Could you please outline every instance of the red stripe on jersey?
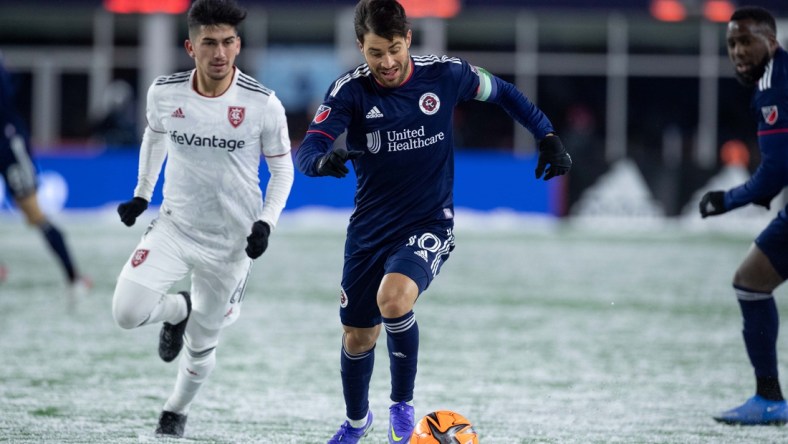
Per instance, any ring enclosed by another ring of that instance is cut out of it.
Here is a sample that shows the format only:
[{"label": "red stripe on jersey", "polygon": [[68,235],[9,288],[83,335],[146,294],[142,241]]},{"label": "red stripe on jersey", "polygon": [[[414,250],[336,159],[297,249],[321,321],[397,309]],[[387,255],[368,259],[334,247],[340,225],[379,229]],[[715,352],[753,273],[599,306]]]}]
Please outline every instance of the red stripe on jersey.
[{"label": "red stripe on jersey", "polygon": [[312,133],[321,134],[331,139],[332,141],[336,139],[330,135],[329,134],[319,130],[308,130],[307,133]]},{"label": "red stripe on jersey", "polygon": [[757,133],[758,136],[762,136],[771,135],[775,134],[788,133],[788,128],[781,128],[777,129],[774,129],[759,131]]}]

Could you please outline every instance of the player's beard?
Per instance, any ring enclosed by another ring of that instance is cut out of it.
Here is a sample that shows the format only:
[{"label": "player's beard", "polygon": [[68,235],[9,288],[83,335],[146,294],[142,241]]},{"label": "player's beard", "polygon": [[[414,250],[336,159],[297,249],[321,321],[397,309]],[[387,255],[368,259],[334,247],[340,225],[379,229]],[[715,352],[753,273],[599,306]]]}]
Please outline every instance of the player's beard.
[{"label": "player's beard", "polygon": [[751,87],[755,85],[765,73],[766,67],[770,60],[768,56],[764,56],[764,58],[758,63],[754,65],[752,69],[744,72],[735,71],[735,76],[738,82],[744,86]]},{"label": "player's beard", "polygon": [[[408,73],[407,70],[407,66],[403,65],[399,65],[397,75],[394,79],[389,79],[385,77],[382,73],[383,69],[378,68],[374,73],[377,80],[380,84],[388,88],[395,88],[401,85],[405,80]],[[408,57],[408,63],[410,63],[410,59]]]}]

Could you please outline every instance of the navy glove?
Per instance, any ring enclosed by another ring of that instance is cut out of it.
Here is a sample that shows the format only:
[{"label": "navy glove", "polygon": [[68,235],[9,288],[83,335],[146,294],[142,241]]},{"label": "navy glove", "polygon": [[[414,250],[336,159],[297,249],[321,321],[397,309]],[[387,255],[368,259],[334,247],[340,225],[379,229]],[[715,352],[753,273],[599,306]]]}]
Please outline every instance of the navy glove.
[{"label": "navy glove", "polygon": [[344,148],[339,147],[328,152],[318,160],[317,167],[317,173],[321,176],[331,176],[339,178],[345,177],[349,171],[345,164],[346,160],[352,160],[357,158],[364,154],[364,151],[348,151]]},{"label": "navy glove", "polygon": [[270,226],[265,222],[259,220],[253,223],[251,233],[247,238],[247,245],[245,250],[249,258],[255,259],[262,255],[268,247],[268,240],[270,233]]},{"label": "navy glove", "polygon": [[710,191],[705,193],[701,199],[699,205],[700,214],[704,219],[708,216],[720,215],[728,211],[725,207],[724,202],[724,191]]},{"label": "navy glove", "polygon": [[570,156],[564,147],[560,139],[557,135],[553,135],[546,137],[540,141],[538,147],[539,153],[537,166],[535,172],[536,178],[539,179],[546,172],[544,176],[544,180],[548,180],[556,176],[563,175],[569,171],[572,165],[572,161]]},{"label": "navy glove", "polygon": [[148,206],[148,201],[139,197],[134,197],[134,198],[126,202],[119,204],[117,211],[122,222],[127,226],[132,226],[136,223],[136,218],[146,210]]}]

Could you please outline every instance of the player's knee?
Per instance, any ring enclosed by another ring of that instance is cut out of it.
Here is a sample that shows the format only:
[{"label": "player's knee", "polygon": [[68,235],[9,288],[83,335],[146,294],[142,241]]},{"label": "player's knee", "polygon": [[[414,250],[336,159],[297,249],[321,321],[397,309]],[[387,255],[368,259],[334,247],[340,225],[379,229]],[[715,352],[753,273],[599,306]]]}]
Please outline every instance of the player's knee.
[{"label": "player's knee", "polygon": [[121,277],[118,280],[113,297],[112,311],[114,320],[118,326],[124,329],[132,329],[143,325],[150,315],[155,305],[161,297],[161,295],[141,285]]},{"label": "player's knee", "polygon": [[185,343],[187,350],[190,350],[192,355],[197,357],[208,354],[206,351],[214,350],[217,347],[221,330],[207,328],[201,325],[198,319],[192,318],[187,327],[185,334]]},{"label": "player's knee", "polygon": [[738,267],[738,268],[734,274],[732,285],[738,288],[744,288],[761,291],[771,290],[765,284],[764,280],[756,270],[745,263]]},{"label": "player's knee", "polygon": [[413,309],[415,298],[413,298],[409,295],[405,294],[399,294],[399,295],[387,297],[378,297],[378,305],[382,316],[386,318],[397,318],[404,315]]},{"label": "player's knee", "polygon": [[390,273],[385,276],[380,289],[377,295],[377,303],[382,316],[388,318],[396,318],[404,315],[412,310],[419,293],[418,285],[409,277],[402,274],[394,273]]},{"label": "player's knee", "polygon": [[746,277],[746,273],[745,273],[740,266],[735,272],[732,281],[732,285],[736,287],[742,287],[746,288],[748,287],[744,284],[749,281]]},{"label": "player's knee", "polygon": [[344,340],[344,346],[347,351],[352,354],[357,354],[365,352],[373,348],[378,338],[380,331],[380,325],[372,328],[346,328]]}]

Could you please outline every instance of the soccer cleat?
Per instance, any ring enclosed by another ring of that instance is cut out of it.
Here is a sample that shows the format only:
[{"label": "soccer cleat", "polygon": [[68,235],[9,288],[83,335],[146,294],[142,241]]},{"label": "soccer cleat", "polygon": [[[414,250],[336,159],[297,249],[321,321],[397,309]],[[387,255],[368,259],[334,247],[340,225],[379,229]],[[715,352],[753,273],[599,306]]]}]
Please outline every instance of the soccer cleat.
[{"label": "soccer cleat", "polygon": [[415,427],[415,410],[413,406],[403,402],[394,403],[390,408],[390,422],[388,434],[388,442],[391,444],[407,444]]},{"label": "soccer cleat", "polygon": [[776,401],[768,400],[758,395],[755,395],[739,406],[721,413],[713,417],[716,421],[731,425],[785,425],[788,421],[788,403],[785,401]]},{"label": "soccer cleat", "polygon": [[183,436],[187,419],[187,415],[180,414],[168,411],[162,411],[160,415],[158,424],[155,433],[160,436],[168,436],[181,437]]},{"label": "soccer cleat", "polygon": [[189,292],[185,291],[178,292],[185,298],[187,309],[187,315],[182,321],[176,324],[171,324],[168,322],[164,322],[160,332],[158,352],[161,359],[166,362],[171,362],[177,357],[181,350],[184,342],[183,338],[188,319],[191,312],[191,301]]},{"label": "soccer cleat", "polygon": [[357,428],[352,427],[347,420],[342,424],[336,433],[326,444],[354,444],[360,442],[360,440],[368,435],[372,430],[373,416],[371,412],[368,412],[366,424],[363,427]]}]

